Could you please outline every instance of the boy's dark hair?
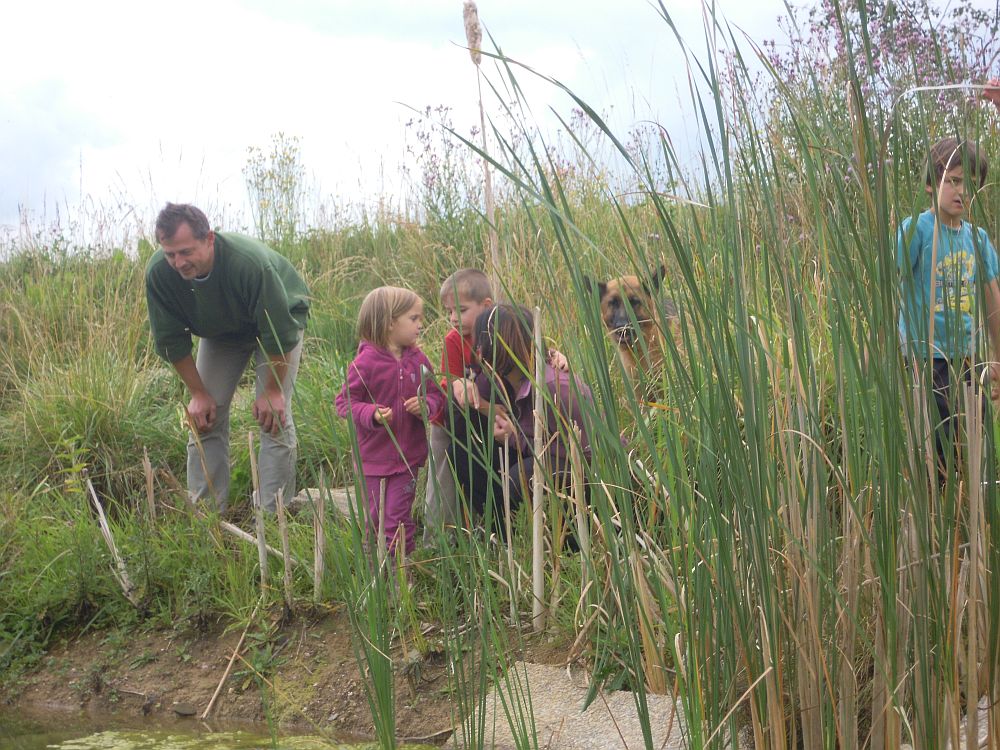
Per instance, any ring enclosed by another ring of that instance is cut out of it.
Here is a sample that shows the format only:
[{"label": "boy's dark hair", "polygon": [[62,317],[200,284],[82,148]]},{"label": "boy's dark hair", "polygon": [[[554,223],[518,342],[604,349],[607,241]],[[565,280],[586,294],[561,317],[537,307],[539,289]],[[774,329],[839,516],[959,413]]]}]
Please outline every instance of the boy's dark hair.
[{"label": "boy's dark hair", "polygon": [[181,224],[188,224],[195,239],[204,240],[208,235],[211,229],[207,216],[198,208],[189,204],[176,204],[168,202],[158,215],[155,227],[155,235],[157,242],[173,237],[178,230]]},{"label": "boy's dark hair", "polygon": [[931,147],[925,173],[926,185],[936,190],[947,171],[957,167],[964,167],[966,177],[980,188],[985,184],[988,170],[988,160],[975,141],[961,140],[954,137],[941,139]]},{"label": "boy's dark hair", "polygon": [[477,269],[471,268],[465,268],[457,271],[450,275],[443,283],[440,290],[440,297],[442,301],[449,300],[454,300],[456,296],[465,298],[478,304],[489,298],[493,299],[493,291],[489,280],[485,273]]},{"label": "boy's dark hair", "polygon": [[526,368],[531,375],[533,319],[532,313],[525,307],[506,304],[499,304],[480,314],[475,322],[475,340],[479,351],[480,361],[502,377],[515,370]]}]

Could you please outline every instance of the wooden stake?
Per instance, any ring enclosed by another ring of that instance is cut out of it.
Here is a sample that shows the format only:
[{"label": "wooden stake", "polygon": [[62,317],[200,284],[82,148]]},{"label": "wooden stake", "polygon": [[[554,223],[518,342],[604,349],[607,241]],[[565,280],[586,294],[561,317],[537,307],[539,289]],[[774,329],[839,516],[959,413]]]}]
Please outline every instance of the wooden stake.
[{"label": "wooden stake", "polygon": [[155,522],[156,518],[156,514],[154,490],[154,478],[151,464],[147,449],[144,445],[143,454],[143,467],[145,478],[146,495],[149,518],[151,522]]},{"label": "wooden stake", "polygon": [[254,439],[253,432],[248,432],[249,453],[251,466],[251,475],[253,487],[254,509],[256,523],[257,543],[259,555],[260,583],[262,595],[266,595],[267,581],[267,548],[266,544],[262,501],[257,463],[254,448]]},{"label": "wooden stake", "polygon": [[543,459],[544,445],[544,408],[543,391],[545,387],[545,352],[542,339],[540,307],[535,306],[534,312],[535,376],[534,431],[534,468],[532,479],[532,620],[534,633],[541,632],[545,626],[543,551],[543,507],[544,463]]},{"label": "wooden stake", "polygon": [[290,545],[283,496],[283,489],[279,489],[276,495],[276,509],[283,554],[283,588],[286,608],[290,612],[292,608],[292,572],[290,558]]},{"label": "wooden stake", "polygon": [[111,571],[121,587],[126,598],[133,606],[139,607],[139,599],[135,592],[135,588],[129,576],[124,562],[116,546],[102,506],[99,500],[94,487],[84,468],[83,474],[93,504],[98,514],[98,519],[102,534],[115,562]]}]

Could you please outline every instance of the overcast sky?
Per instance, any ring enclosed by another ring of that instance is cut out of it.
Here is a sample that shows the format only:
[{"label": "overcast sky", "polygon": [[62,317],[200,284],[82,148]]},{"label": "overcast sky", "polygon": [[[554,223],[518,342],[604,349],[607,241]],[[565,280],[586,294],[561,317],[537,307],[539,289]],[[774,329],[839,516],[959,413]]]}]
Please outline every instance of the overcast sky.
[{"label": "overcast sky", "polygon": [[[465,45],[461,0],[172,0],[166,4],[129,0],[36,0],[5,4],[0,67],[0,226],[16,224],[20,206],[29,210],[36,221],[53,219],[53,206],[99,205],[112,214],[132,208],[146,222],[166,200],[198,202],[220,212],[239,212],[246,196],[242,172],[249,146],[266,147],[278,130],[300,138],[303,159],[316,194],[359,203],[396,190],[412,108],[447,104],[460,131],[477,122],[475,75]],[[673,34],[650,2],[637,0],[482,0],[478,8],[483,25],[508,55],[566,83],[600,111],[613,106],[620,125],[651,118],[683,130],[683,107],[678,92],[686,75]],[[719,13],[757,40],[777,36],[776,18],[785,11],[782,0],[718,0]],[[689,43],[702,49],[702,4],[691,0],[665,0]],[[551,87],[521,76],[534,112],[569,111],[571,103]]]}]

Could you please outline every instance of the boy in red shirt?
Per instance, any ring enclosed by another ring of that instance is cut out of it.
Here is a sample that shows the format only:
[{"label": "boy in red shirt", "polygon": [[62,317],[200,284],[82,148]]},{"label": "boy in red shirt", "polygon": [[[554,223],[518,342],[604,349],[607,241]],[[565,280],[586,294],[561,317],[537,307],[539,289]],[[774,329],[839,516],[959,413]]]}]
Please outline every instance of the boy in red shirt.
[{"label": "boy in red shirt", "polygon": [[[457,381],[470,379],[474,374],[470,371],[478,365],[473,339],[474,325],[477,317],[484,311],[493,306],[493,292],[488,277],[477,269],[466,268],[455,272],[443,283],[440,292],[441,303],[448,315],[452,327],[445,338],[442,356],[441,371],[444,376],[442,383],[447,393],[451,392],[452,384]],[[445,422],[448,413],[446,409],[431,419],[430,438],[431,458],[428,473],[428,482],[426,491],[423,540],[425,544],[431,544],[440,529],[457,525],[458,515],[453,470],[448,460],[450,437]]]}]

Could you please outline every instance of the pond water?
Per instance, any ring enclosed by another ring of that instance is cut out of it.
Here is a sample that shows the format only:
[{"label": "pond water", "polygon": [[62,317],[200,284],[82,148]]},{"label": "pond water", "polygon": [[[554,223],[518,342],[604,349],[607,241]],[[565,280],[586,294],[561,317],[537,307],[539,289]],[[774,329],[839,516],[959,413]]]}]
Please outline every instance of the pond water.
[{"label": "pond water", "polygon": [[275,750],[359,750],[376,747],[371,744],[346,744],[318,736],[280,734],[273,741],[266,727],[252,726],[248,728],[216,727],[192,721],[174,722],[133,721],[125,722],[115,719],[97,719],[71,714],[25,715],[11,716],[0,712],[0,750]]}]

